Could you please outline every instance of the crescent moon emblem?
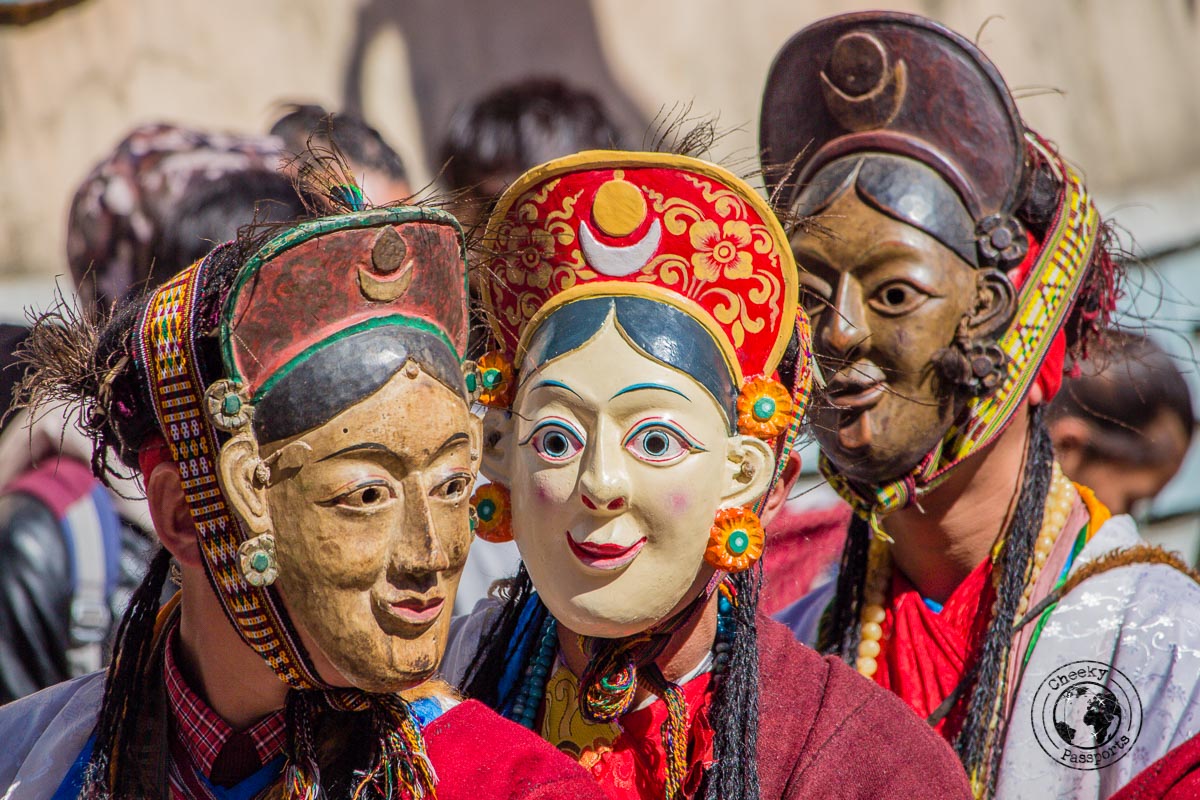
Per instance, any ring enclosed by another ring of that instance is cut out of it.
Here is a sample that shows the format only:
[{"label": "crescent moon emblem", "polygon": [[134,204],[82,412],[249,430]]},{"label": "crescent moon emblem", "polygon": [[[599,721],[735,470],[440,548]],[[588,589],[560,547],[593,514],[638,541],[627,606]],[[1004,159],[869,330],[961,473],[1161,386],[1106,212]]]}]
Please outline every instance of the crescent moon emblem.
[{"label": "crescent moon emblem", "polygon": [[598,241],[585,221],[581,221],[579,232],[583,254],[587,262],[596,272],[611,277],[625,277],[638,271],[646,265],[656,252],[661,239],[661,225],[659,220],[654,220],[648,231],[638,242],[623,246],[609,246]]}]

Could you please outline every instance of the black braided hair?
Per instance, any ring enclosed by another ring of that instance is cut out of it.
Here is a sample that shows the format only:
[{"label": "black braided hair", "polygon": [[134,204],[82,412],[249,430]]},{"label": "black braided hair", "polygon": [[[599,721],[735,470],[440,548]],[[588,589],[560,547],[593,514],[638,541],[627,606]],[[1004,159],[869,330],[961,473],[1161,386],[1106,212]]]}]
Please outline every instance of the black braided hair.
[{"label": "black braided hair", "polygon": [[705,800],[758,800],[760,788],[757,767],[757,737],[759,725],[759,685],[757,611],[762,578],[761,560],[749,570],[730,576],[738,598],[733,610],[734,636],[729,664],[718,680],[714,695],[711,720],[714,732],[714,754],[716,761],[706,776]]},{"label": "black braided hair", "polygon": [[1033,562],[1036,541],[1040,533],[1046,499],[1051,483],[1054,457],[1042,405],[1032,410],[1030,438],[1021,490],[1011,524],[996,567],[999,573],[997,595],[991,620],[976,661],[975,675],[964,719],[965,723],[952,744],[968,775],[986,775],[985,797],[993,796],[1004,734],[1003,710],[996,707],[1003,699],[1001,694],[1013,637],[1013,623]]},{"label": "black braided hair", "polygon": [[[965,693],[969,698],[964,718],[966,722],[952,743],[968,774],[986,775],[986,795],[992,796],[1003,738],[1003,720],[995,718],[1013,637],[1012,626],[1031,568],[1051,480],[1054,456],[1042,405],[1032,409],[1029,442],[1024,473],[1017,503],[995,570],[998,576],[997,594],[990,621],[976,660],[971,684]],[[851,665],[855,663],[871,532],[865,519],[853,517],[843,554],[835,599],[822,622],[820,645],[823,652],[837,654]]]},{"label": "black braided hair", "polygon": [[823,653],[837,655],[850,665],[855,665],[859,640],[859,625],[868,567],[868,555],[872,534],[868,521],[856,514],[851,519],[840,563],[834,600],[823,616],[820,625],[817,648]]},{"label": "black braided hair", "polygon": [[146,695],[144,688],[148,670],[153,667],[151,656],[155,638],[155,622],[159,611],[163,587],[169,573],[171,554],[161,546],[151,561],[147,574],[133,595],[120,623],[116,637],[115,655],[107,673],[103,698],[96,728],[96,737],[86,773],[87,779],[83,796],[89,800],[134,800],[142,796],[129,770],[111,770],[119,753],[127,752],[135,741],[146,734],[138,730]]}]

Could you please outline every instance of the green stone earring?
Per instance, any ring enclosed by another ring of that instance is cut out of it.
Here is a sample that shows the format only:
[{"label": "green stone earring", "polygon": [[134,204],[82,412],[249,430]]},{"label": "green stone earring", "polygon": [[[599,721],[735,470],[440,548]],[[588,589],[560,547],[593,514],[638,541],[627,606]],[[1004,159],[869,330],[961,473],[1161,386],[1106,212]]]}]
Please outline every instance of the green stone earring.
[{"label": "green stone earring", "polygon": [[238,552],[240,569],[245,580],[251,585],[257,587],[270,586],[278,577],[278,565],[273,534],[265,533],[250,539],[240,544]]}]

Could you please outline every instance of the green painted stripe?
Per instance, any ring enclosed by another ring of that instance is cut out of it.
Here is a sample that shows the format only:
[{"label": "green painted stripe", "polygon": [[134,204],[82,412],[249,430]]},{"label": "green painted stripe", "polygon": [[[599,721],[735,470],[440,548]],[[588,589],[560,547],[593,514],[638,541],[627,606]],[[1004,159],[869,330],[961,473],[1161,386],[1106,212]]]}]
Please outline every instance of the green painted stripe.
[{"label": "green painted stripe", "polygon": [[[244,383],[244,378],[237,369],[232,346],[232,314],[242,290],[267,262],[291,248],[315,238],[338,231],[397,225],[410,222],[427,222],[451,225],[458,235],[462,257],[464,292],[468,285],[465,236],[457,219],[448,212],[432,207],[396,206],[373,209],[365,212],[325,217],[303,222],[267,242],[241,267],[222,309],[219,333],[222,357],[227,377],[239,383]],[[261,388],[255,397],[263,393]],[[452,345],[452,352],[458,353]]]},{"label": "green painted stripe", "polygon": [[461,362],[462,358],[444,332],[426,320],[398,315],[370,319],[344,329],[310,346],[289,361],[265,381],[253,396],[252,403],[257,403],[276,384],[313,355],[328,346],[349,336],[368,330],[390,326],[400,326],[418,330],[433,335],[445,343]]}]

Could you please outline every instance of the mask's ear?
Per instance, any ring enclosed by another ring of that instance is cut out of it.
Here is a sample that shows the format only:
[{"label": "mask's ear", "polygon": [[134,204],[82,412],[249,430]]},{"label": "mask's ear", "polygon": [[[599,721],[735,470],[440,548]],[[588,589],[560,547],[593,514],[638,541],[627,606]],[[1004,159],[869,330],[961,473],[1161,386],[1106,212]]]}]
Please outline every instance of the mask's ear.
[{"label": "mask's ear", "polygon": [[258,446],[251,433],[243,432],[236,435],[221,448],[218,461],[218,478],[221,490],[230,504],[231,509],[253,535],[265,533],[272,530],[267,494],[267,487],[270,481],[269,469],[260,468],[265,462],[260,458]]},{"label": "mask's ear", "polygon": [[515,433],[515,417],[508,411],[489,408],[483,420],[482,472],[491,480],[505,486],[510,485],[511,461],[515,447],[513,440]]},{"label": "mask's ear", "polygon": [[979,269],[976,278],[976,301],[974,307],[963,322],[962,330],[969,339],[994,338],[1009,324],[1015,311],[1016,300],[1013,285],[1007,276],[998,269]]},{"label": "mask's ear", "polygon": [[766,491],[774,468],[775,458],[772,449],[763,441],[754,437],[742,435],[734,435],[727,440],[727,485],[722,497],[721,507],[749,506]]}]

